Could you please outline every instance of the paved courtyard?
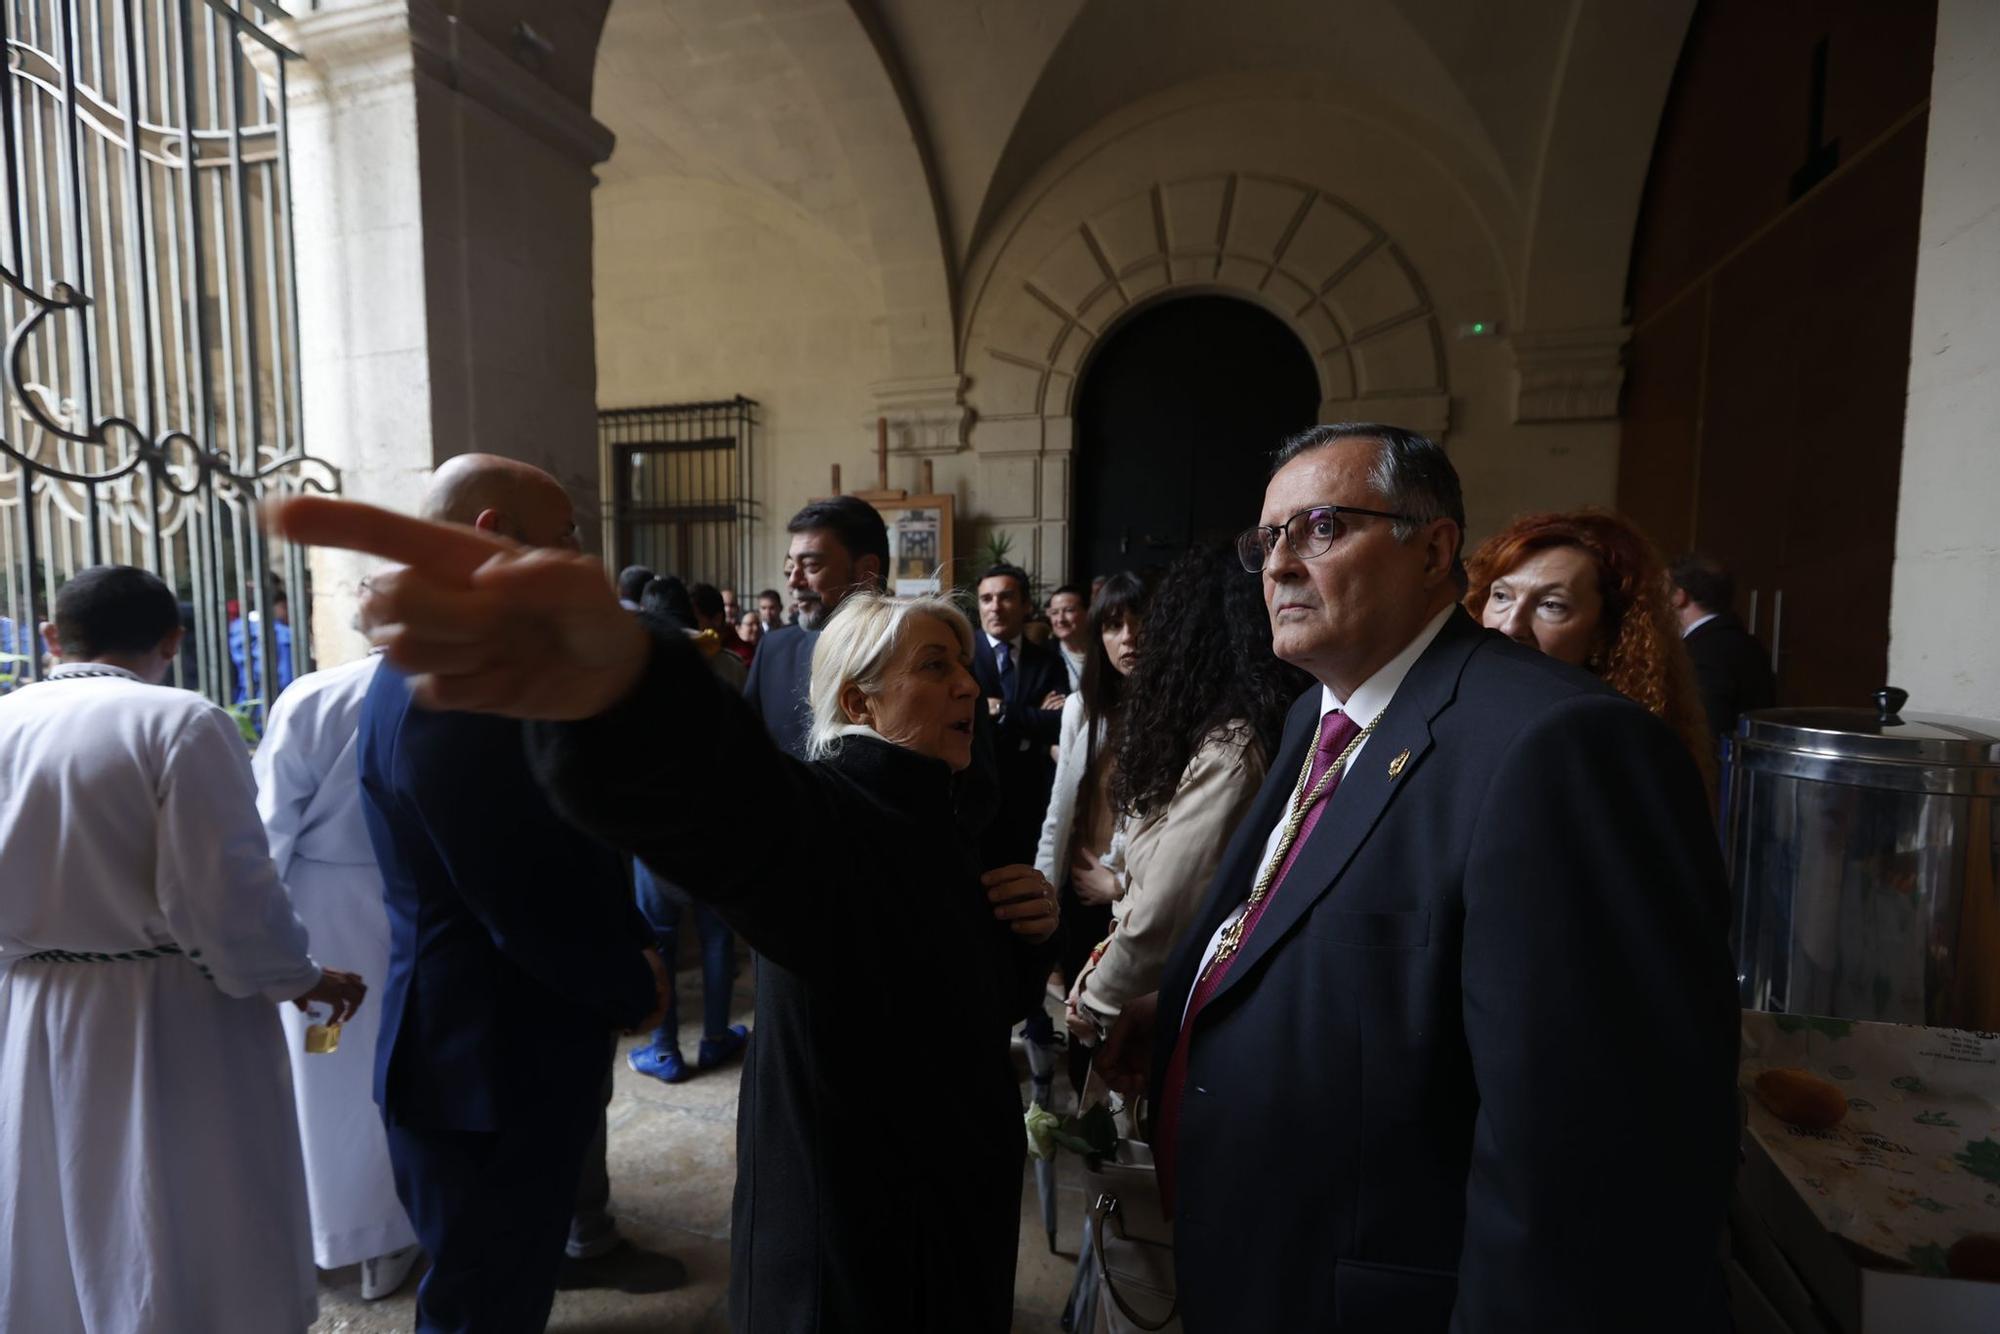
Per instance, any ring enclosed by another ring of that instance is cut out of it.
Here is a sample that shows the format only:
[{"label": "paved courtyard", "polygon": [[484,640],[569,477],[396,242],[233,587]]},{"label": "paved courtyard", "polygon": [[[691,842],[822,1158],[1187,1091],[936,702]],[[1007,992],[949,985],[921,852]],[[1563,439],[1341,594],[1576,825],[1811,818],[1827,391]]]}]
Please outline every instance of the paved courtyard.
[{"label": "paved courtyard", "polygon": [[[728,1228],[735,1167],[734,1131],[740,1064],[672,1086],[631,1073],[622,1055],[640,1040],[622,1042],[609,1118],[609,1163],[619,1227],[634,1245],[682,1260],[690,1273],[685,1286],[673,1292],[644,1296],[597,1290],[559,1292],[548,1328],[566,1334],[596,1334],[727,1331]],[[1018,1331],[1053,1331],[1073,1274],[1083,1201],[1073,1156],[1063,1154],[1058,1245],[1068,1256],[1049,1255],[1030,1174],[1024,1182],[1021,1242],[1014,1328]],[[414,1328],[415,1274],[396,1297],[379,1302],[360,1301],[358,1267],[322,1274],[319,1318],[311,1334],[402,1334]],[[684,965],[678,974],[683,1019],[700,1014],[699,969]],[[747,965],[737,989],[738,1022],[752,1022]]]}]

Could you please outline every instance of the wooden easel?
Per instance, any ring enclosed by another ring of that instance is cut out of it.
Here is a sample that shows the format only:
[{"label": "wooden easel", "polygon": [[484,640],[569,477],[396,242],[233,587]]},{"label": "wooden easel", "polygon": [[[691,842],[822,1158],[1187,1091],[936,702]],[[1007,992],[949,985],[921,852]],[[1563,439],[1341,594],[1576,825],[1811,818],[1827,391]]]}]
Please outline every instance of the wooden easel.
[{"label": "wooden easel", "polygon": [[[852,493],[858,498],[878,507],[911,500],[906,490],[890,488],[888,470],[888,425],[886,417],[877,417],[876,467],[876,488]],[[921,460],[921,484],[919,500],[926,501],[934,498],[933,464],[929,458]],[[834,497],[843,494],[840,463],[831,464],[831,486]]]}]

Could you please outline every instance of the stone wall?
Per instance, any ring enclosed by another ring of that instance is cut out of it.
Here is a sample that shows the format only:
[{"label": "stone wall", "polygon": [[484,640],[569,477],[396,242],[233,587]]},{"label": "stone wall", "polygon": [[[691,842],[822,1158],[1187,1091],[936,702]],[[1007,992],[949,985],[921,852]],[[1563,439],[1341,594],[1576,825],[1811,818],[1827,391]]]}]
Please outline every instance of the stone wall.
[{"label": "stone wall", "polygon": [[2000,449],[1993,438],[2000,407],[2000,174],[1993,165],[2000,150],[2000,9],[1984,0],[1940,0],[1931,101],[1890,622],[1889,677],[1911,694],[1911,709],[2000,719],[2000,617],[1994,614],[2000,579],[2000,540],[1995,537],[1995,509],[2000,503]]},{"label": "stone wall", "polygon": [[758,401],[750,588],[777,584],[786,545],[784,523],[808,498],[829,494],[831,463],[842,463],[846,490],[872,485],[873,401],[868,387],[888,374],[882,296],[868,267],[823,227],[766,194],[699,180],[651,179],[604,183],[596,199],[598,402],[605,409],[717,400],[740,394]]}]

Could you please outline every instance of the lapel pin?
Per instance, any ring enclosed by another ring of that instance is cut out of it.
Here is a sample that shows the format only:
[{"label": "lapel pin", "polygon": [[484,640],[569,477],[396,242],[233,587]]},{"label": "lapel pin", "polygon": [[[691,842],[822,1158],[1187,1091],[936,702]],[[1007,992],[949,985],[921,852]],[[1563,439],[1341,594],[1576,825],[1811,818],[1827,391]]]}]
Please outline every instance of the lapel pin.
[{"label": "lapel pin", "polygon": [[1405,749],[1388,764],[1388,776],[1392,779],[1399,776],[1405,767],[1410,757],[1409,749]]}]

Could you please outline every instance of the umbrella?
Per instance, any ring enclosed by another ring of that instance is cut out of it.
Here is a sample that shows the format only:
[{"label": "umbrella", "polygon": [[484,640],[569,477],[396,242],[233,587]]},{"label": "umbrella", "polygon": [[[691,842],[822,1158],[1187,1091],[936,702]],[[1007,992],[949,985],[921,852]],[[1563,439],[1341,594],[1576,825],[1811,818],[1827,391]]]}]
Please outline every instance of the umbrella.
[{"label": "umbrella", "polygon": [[[1031,1102],[1039,1104],[1044,1110],[1053,1112],[1053,1078],[1057,1062],[1055,1054],[1060,1048],[1042,1045],[1030,1038],[1023,1043],[1031,1078]],[[1038,1159],[1033,1163],[1043,1225],[1047,1235],[1049,1249],[1052,1254],[1056,1252],[1057,1215],[1055,1169],[1054,1158]]]}]

